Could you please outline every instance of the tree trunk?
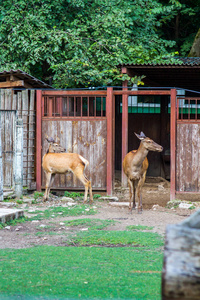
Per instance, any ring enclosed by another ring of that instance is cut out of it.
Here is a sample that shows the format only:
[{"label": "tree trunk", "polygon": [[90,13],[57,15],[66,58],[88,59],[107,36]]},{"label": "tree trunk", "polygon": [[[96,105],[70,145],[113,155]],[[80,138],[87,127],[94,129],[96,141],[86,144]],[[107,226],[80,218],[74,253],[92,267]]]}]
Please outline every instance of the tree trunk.
[{"label": "tree trunk", "polygon": [[200,30],[199,28],[197,35],[195,37],[192,47],[188,56],[191,57],[200,57]]}]

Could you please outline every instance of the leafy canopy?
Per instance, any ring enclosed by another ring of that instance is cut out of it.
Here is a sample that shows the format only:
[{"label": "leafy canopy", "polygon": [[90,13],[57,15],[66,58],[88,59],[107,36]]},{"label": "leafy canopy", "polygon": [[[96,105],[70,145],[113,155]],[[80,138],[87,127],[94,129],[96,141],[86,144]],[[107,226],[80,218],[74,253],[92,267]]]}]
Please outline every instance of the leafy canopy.
[{"label": "leafy canopy", "polygon": [[[141,0],[75,0],[5,0],[0,2],[0,56],[1,60],[0,71],[19,68],[45,81],[52,80],[53,87],[60,88],[83,87],[121,84],[122,80],[129,79],[128,75],[122,75],[118,66],[119,64],[152,62],[151,63],[173,60],[171,52],[175,42],[160,37],[159,32],[165,16],[173,12],[173,6],[160,3],[156,0],[145,1]],[[133,78],[132,82],[138,81],[142,78]]]}]

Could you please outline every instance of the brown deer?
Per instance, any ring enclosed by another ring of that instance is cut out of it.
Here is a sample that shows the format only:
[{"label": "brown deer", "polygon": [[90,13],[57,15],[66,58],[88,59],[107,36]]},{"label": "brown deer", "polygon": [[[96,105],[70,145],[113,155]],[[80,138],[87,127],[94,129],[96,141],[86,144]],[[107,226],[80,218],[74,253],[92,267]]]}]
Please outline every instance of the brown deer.
[{"label": "brown deer", "polygon": [[93,201],[92,188],[91,183],[84,174],[84,170],[87,165],[89,165],[88,161],[80,155],[76,153],[66,153],[64,148],[59,144],[55,142],[53,138],[46,138],[50,144],[46,154],[43,156],[42,165],[44,171],[46,175],[46,183],[44,196],[42,201],[48,201],[49,197],[50,188],[54,180],[55,174],[64,174],[70,171],[82,182],[85,187],[84,204],[87,200],[88,190],[89,190],[90,199],[90,203],[94,202]]},{"label": "brown deer", "polygon": [[[160,152],[163,150],[163,147],[156,143],[151,139],[145,136],[145,135],[142,131],[139,135],[135,133],[135,134],[141,141],[138,150],[133,150],[128,153],[125,157],[123,161],[123,170],[128,179],[129,191],[130,200],[129,201],[129,210],[134,209],[135,209],[136,205],[135,204],[135,194],[137,194],[138,198],[138,213],[142,213],[142,196],[141,191],[145,181],[146,175],[147,170],[149,165],[147,157],[149,151],[153,151]],[[133,206],[132,207],[131,202],[133,202]]]}]

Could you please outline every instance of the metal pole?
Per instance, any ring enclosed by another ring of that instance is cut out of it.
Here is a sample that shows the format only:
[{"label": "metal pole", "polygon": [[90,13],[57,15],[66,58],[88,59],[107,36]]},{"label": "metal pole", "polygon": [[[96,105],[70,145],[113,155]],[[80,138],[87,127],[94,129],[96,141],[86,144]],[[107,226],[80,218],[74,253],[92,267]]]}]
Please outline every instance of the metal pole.
[{"label": "metal pole", "polygon": [[108,195],[112,195],[113,185],[113,171],[112,173],[113,167],[113,88],[108,88],[107,90],[106,107],[107,127],[107,193]]},{"label": "metal pole", "polygon": [[[122,97],[122,160],[121,165],[124,159],[124,158],[128,151],[128,94],[123,94]],[[127,187],[127,178],[123,171],[122,165],[121,167],[122,168],[121,172],[121,175],[122,187]],[[127,91],[128,89],[126,88],[128,84],[128,81],[124,81],[123,84],[123,91]]]},{"label": "metal pole", "polygon": [[0,113],[0,201],[3,201],[3,175],[2,160],[2,153],[1,138],[1,111]]},{"label": "metal pole", "polygon": [[42,175],[41,164],[42,166],[42,137],[41,139],[42,131],[42,92],[41,90],[37,90],[36,95],[36,137],[36,189],[37,191],[41,191]]},{"label": "metal pole", "polygon": [[170,117],[171,115],[170,126],[170,149],[171,157],[170,176],[170,200],[174,200],[176,196],[176,89],[172,89],[171,92],[171,110]]}]

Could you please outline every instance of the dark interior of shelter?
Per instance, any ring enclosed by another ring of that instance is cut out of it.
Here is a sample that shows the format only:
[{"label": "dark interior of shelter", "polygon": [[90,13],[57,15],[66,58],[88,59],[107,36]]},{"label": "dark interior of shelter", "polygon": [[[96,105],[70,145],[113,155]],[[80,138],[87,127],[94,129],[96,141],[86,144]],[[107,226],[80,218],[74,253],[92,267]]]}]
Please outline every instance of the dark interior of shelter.
[{"label": "dark interior of shelter", "polygon": [[[152,96],[148,95],[146,96],[129,96],[128,101],[128,151],[136,150],[139,147],[140,141],[134,133],[144,132],[146,136],[152,139],[159,144],[163,146],[164,149],[162,153],[152,152],[148,153],[149,166],[147,176],[151,176],[155,177],[160,176],[166,179],[170,180],[170,104],[170,96]],[[116,96],[115,101],[115,168],[117,171],[121,171],[121,164],[122,156],[121,158],[122,140],[122,97]]]}]

